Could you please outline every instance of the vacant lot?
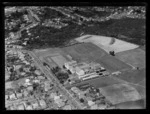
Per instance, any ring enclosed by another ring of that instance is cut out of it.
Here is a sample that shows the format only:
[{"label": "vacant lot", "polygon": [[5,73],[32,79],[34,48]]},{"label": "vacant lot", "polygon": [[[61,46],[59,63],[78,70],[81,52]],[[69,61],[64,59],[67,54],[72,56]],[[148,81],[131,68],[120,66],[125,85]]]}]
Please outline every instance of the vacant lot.
[{"label": "vacant lot", "polygon": [[116,76],[114,74],[115,77],[119,78],[128,82],[135,83],[140,83],[138,82],[143,81],[144,78],[145,80],[145,69],[140,69],[142,70],[134,70],[123,72],[120,74]]},{"label": "vacant lot", "polygon": [[101,88],[100,89],[100,90],[104,96],[106,96],[107,99],[111,102],[113,103],[111,104],[117,104],[123,102],[131,101],[135,101],[141,99],[141,97],[139,93],[138,93],[136,89],[129,85],[125,84],[114,84],[114,85]]},{"label": "vacant lot", "polygon": [[82,42],[90,42],[96,45],[104,50],[108,53],[110,52],[108,51],[115,51],[116,53],[128,50],[134,49],[140,46],[127,42],[126,42],[122,40],[116,39],[114,38],[113,42],[111,37],[102,36],[92,35],[86,35],[81,37],[80,37],[76,39],[77,41]]},{"label": "vacant lot", "polygon": [[103,66],[109,71],[112,72],[125,69],[130,69],[131,67],[125,63],[108,54],[102,49],[99,48],[95,45],[91,43],[84,43],[82,44],[75,45],[68,47],[62,48],[63,52],[68,54],[72,56],[73,59],[79,61],[79,62],[88,61],[94,61],[99,63]]},{"label": "vacant lot", "polygon": [[126,63],[128,63],[135,67],[144,68],[145,68],[145,51],[139,48],[137,48],[135,49],[126,51],[117,53],[116,56],[117,58],[125,62]]}]

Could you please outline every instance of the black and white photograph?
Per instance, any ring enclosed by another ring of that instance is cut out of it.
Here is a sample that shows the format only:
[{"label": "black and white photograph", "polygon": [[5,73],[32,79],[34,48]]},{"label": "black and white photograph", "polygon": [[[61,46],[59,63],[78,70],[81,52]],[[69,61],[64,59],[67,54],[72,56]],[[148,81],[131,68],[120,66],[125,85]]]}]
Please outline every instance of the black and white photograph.
[{"label": "black and white photograph", "polygon": [[101,5],[79,2],[79,5],[59,4],[36,5],[24,4],[5,4],[4,11],[4,17],[5,61],[5,87],[4,91],[5,101],[5,110],[103,110],[138,109],[146,109],[146,56],[145,52],[146,48],[146,4],[136,5],[131,4],[125,5],[101,4]]}]

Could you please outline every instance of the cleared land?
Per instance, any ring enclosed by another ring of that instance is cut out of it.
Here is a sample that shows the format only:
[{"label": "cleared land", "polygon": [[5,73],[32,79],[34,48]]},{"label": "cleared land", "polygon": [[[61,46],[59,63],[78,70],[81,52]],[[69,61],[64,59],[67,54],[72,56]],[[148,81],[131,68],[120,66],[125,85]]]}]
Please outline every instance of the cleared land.
[{"label": "cleared land", "polygon": [[145,105],[145,99],[141,99],[141,100],[134,101],[130,101],[121,103],[115,105],[117,109],[141,109],[146,108]]},{"label": "cleared land", "polygon": [[117,104],[123,102],[131,101],[135,101],[141,99],[141,97],[139,93],[138,93],[136,89],[129,85],[125,84],[115,84],[113,85],[101,88],[100,89],[100,90],[104,96],[106,96],[107,99],[113,104]]},{"label": "cleared land", "polygon": [[138,83],[144,79],[145,79],[145,69],[141,69],[139,70],[134,70],[122,72],[122,73],[116,76],[117,75],[113,75],[116,77],[131,83],[136,83],[134,84]]},{"label": "cleared land", "polygon": [[145,87],[140,86],[142,85],[137,85],[131,84],[130,85],[135,88],[138,92],[140,94],[141,98],[146,98],[146,91]]},{"label": "cleared land", "polygon": [[97,62],[99,63],[109,71],[112,72],[120,70],[124,70],[131,69],[131,66],[130,66],[114,57],[109,55],[110,54],[108,54],[102,49],[101,49],[95,45],[91,43],[82,43],[84,44],[80,44],[67,47],[63,48],[62,49],[64,53],[71,55],[73,59],[79,61],[79,62],[88,61],[88,62],[92,61]]},{"label": "cleared land", "polygon": [[144,68],[145,68],[145,51],[139,48],[137,48],[135,49],[126,51],[117,53],[116,55],[116,59],[117,58],[126,63],[128,63],[135,67]]},{"label": "cleared land", "polygon": [[87,83],[97,88],[99,88],[113,85],[114,84],[118,84],[123,83],[113,78],[109,77],[98,77],[100,78],[95,78],[90,80],[86,80],[76,84],[71,84],[73,85],[66,87],[69,88],[76,86],[79,86],[84,84],[88,84]]},{"label": "cleared land", "polygon": [[116,53],[129,50],[134,49],[140,46],[134,44],[123,41],[115,38],[115,40],[113,44],[110,44],[111,41],[112,43],[112,39],[113,38],[104,36],[90,35],[85,35],[83,36],[82,36],[78,38],[76,38],[77,41],[82,42],[90,42],[96,45],[104,50],[108,53],[110,52],[108,51],[115,51],[115,53]]}]

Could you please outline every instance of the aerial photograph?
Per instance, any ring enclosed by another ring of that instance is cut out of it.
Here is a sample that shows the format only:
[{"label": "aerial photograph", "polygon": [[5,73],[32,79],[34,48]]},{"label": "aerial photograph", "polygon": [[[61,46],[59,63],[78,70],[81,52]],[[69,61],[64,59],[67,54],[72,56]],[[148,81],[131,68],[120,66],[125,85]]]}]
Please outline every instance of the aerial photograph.
[{"label": "aerial photograph", "polygon": [[8,110],[109,110],[132,109],[146,109],[146,56],[145,52],[146,44],[146,5],[136,6],[91,6],[61,6],[56,6],[52,5],[42,6],[37,5],[31,6],[6,6],[4,8],[4,22],[5,54],[5,109]]}]

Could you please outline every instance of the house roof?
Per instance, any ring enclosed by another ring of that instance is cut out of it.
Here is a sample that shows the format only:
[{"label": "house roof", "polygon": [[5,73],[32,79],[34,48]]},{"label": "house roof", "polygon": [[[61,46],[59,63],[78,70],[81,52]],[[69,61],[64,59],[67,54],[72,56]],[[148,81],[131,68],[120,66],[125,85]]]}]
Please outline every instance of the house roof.
[{"label": "house roof", "polygon": [[65,110],[71,110],[72,109],[70,105],[66,105],[62,108]]},{"label": "house roof", "polygon": [[20,110],[24,110],[24,106],[25,105],[21,104],[17,106],[17,109]]},{"label": "house roof", "polygon": [[46,107],[46,102],[42,99],[40,100],[39,101],[40,104],[43,108]]}]

